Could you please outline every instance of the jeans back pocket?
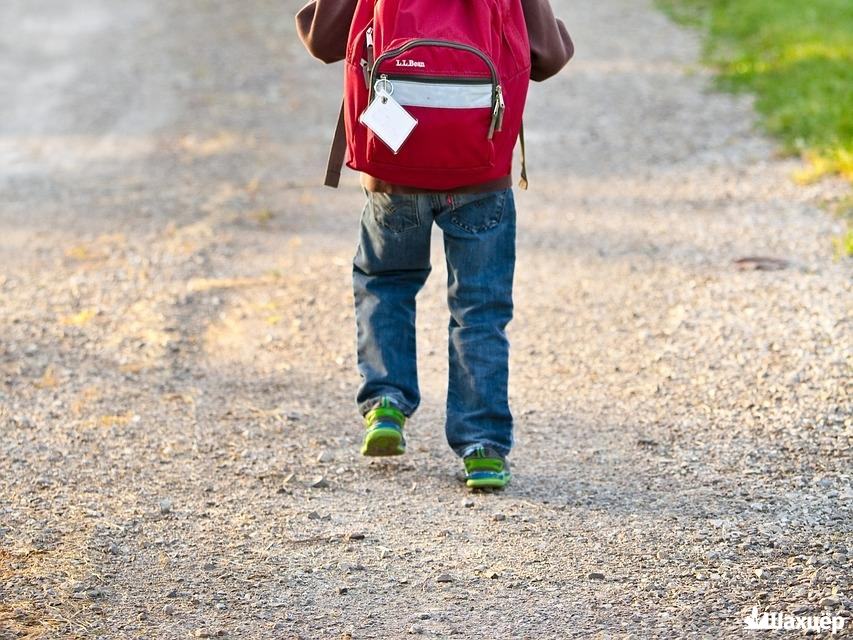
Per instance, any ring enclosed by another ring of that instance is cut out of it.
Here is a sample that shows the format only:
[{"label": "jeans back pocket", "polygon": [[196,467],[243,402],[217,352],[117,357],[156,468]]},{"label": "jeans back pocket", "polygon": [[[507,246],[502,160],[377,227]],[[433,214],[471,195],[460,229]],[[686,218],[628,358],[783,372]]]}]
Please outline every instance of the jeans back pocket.
[{"label": "jeans back pocket", "polygon": [[377,224],[396,233],[400,233],[418,227],[420,223],[416,196],[407,194],[392,194],[376,192],[370,192],[368,196],[373,217]]},{"label": "jeans back pocket", "polygon": [[455,226],[472,233],[479,233],[495,227],[499,224],[502,218],[505,206],[507,190],[487,193],[451,194],[451,205],[450,220]]}]

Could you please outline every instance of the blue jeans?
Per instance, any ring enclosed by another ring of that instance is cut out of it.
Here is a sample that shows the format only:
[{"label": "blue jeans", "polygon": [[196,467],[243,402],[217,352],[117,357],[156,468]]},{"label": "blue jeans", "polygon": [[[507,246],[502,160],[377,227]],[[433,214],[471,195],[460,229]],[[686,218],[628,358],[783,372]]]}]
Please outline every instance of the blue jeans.
[{"label": "blue jeans", "polygon": [[509,345],[505,330],[513,313],[512,290],[515,256],[516,213],[512,189],[478,194],[438,193],[407,195],[366,192],[367,200],[361,219],[359,246],[353,262],[353,277],[357,339],[358,366],[362,381],[356,397],[360,412],[364,415],[386,395],[409,417],[420,403],[417,373],[415,324],[417,295],[431,271],[430,246],[432,223],[436,223],[443,232],[448,279],[447,296],[449,311],[449,375],[445,430],[448,443],[459,456],[472,444],[490,445],[505,456],[513,445],[513,422],[508,403],[508,367]]}]

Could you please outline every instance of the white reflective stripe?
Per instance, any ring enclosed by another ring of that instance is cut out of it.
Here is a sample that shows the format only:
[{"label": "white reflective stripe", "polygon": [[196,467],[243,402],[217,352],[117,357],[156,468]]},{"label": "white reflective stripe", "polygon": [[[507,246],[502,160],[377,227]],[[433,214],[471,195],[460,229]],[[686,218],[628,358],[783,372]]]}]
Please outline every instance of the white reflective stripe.
[{"label": "white reflective stripe", "polygon": [[400,105],[411,106],[445,108],[490,108],[492,104],[492,95],[493,91],[491,83],[441,83],[395,80],[391,81],[393,88],[393,97]]}]

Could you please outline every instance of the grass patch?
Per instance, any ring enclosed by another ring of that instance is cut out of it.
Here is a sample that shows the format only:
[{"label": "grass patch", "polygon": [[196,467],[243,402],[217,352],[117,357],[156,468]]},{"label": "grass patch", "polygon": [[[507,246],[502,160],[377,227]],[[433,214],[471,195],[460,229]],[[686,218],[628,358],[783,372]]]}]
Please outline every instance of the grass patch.
[{"label": "grass patch", "polygon": [[[801,155],[807,166],[794,176],[799,183],[809,183],[830,175],[840,175],[853,183],[853,1],[843,0],[657,0],[659,5],[678,22],[698,28],[705,33],[704,60],[717,69],[720,88],[736,92],[747,91],[756,94],[756,108],[767,131],[779,139],[787,153]],[[853,256],[853,209],[848,201],[842,203],[837,212],[847,223],[847,232],[835,242],[839,254]]]},{"label": "grass patch", "polygon": [[829,174],[839,174],[853,181],[853,2],[848,0],[667,0],[658,0],[660,5],[678,21],[698,27],[706,33],[704,58],[718,70],[719,84],[727,90],[753,92],[756,96],[756,107],[767,130],[780,139],[787,152],[802,155],[809,163],[809,168],[801,173],[799,180],[812,181]]}]

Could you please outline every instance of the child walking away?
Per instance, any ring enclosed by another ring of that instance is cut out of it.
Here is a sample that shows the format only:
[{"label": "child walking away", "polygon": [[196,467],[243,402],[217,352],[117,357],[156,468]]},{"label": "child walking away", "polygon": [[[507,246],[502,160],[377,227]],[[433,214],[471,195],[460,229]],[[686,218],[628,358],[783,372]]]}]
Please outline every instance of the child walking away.
[{"label": "child walking away", "polygon": [[513,311],[512,289],[515,258],[516,211],[511,184],[512,155],[517,139],[521,146],[521,188],[527,188],[522,118],[529,80],[541,81],[557,73],[573,55],[573,45],[563,23],[554,16],[548,0],[312,0],[296,16],[297,30],[310,53],[326,63],[345,60],[344,98],[327,170],[326,185],[337,187],[342,163],[361,172],[361,184],[367,200],[362,214],[359,243],[353,266],[358,365],[362,380],[356,399],[366,427],[361,452],[367,456],[399,455],[405,452],[404,426],[420,403],[416,364],[415,301],[430,272],[430,241],[433,222],[442,230],[448,277],[449,335],[449,375],[445,430],[448,444],[463,460],[463,478],[469,487],[504,487],[511,478],[507,457],[513,445],[513,421],[508,402],[508,342],[505,330]]}]

